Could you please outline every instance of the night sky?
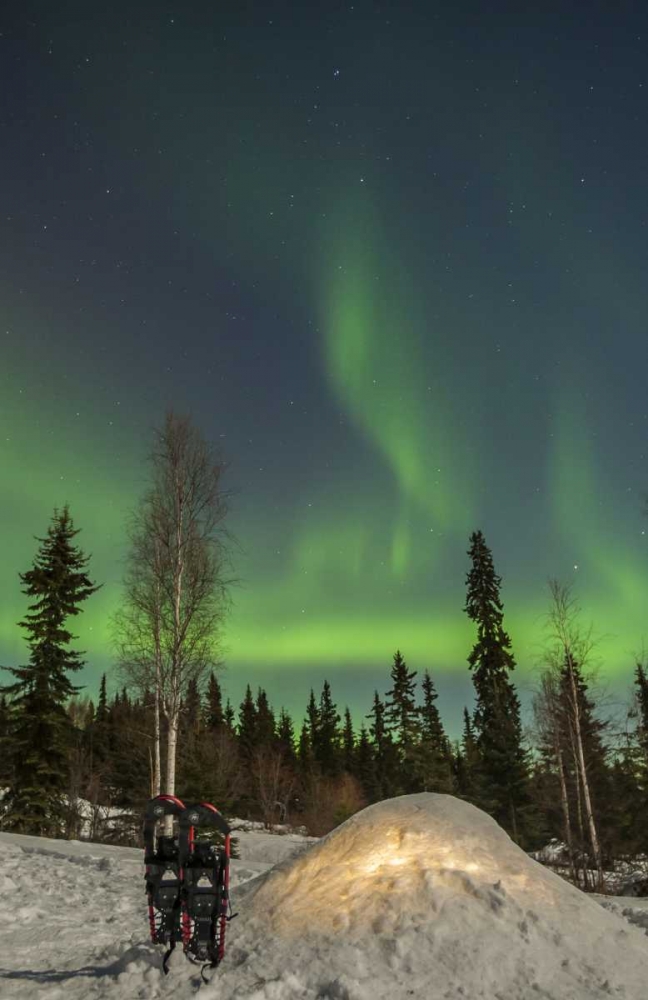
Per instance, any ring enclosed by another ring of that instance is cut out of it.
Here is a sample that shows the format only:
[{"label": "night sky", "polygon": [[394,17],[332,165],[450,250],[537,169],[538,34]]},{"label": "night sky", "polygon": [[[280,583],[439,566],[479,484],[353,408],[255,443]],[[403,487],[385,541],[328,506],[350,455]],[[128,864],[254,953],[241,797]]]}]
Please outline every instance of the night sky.
[{"label": "night sky", "polygon": [[471,689],[466,660],[473,634],[463,610],[469,533],[480,527],[494,553],[523,696],[528,698],[542,636],[549,575],[574,582],[585,616],[603,637],[598,650],[603,676],[622,698],[647,626],[648,566],[644,494],[647,489],[648,6],[644,3],[365,2],[315,4],[241,1],[221,3],[3,3],[0,14],[0,440],[2,551],[0,559],[0,663],[23,663],[28,652],[16,623],[26,609],[17,575],[28,568],[55,506],[69,503],[101,591],[88,602],[79,630],[89,694],[110,665],[109,616],[119,603],[125,544],[124,520],[145,485],[152,430],[169,406],[189,414],[227,460],[237,588],[225,636],[225,690],[238,703],[247,680],[301,715],[310,688],[329,678],[337,702],[368,711],[374,686],[386,690],[393,651],[400,646],[411,669],[434,671],[443,716],[452,731]]}]

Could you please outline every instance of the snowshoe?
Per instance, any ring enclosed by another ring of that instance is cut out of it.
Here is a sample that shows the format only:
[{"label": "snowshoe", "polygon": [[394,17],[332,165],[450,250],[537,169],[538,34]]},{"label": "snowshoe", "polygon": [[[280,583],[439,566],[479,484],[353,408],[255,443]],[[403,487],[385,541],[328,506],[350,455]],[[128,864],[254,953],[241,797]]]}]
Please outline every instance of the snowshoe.
[{"label": "snowshoe", "polygon": [[[179,816],[179,862],[182,875],[181,898],[181,922],[183,946],[187,956],[214,968],[222,960],[225,950],[225,932],[229,914],[229,871],[231,830],[220,812],[211,804],[201,803],[188,806]],[[196,840],[196,830],[214,827],[223,837],[223,846],[216,845],[207,840]]]},{"label": "snowshoe", "polygon": [[[175,796],[161,795],[150,800],[146,807],[144,829],[146,880],[151,938],[154,943],[168,946],[163,961],[164,972],[168,973],[168,959],[180,940],[186,957],[210,967],[216,967],[224,956],[226,923],[232,918],[229,897],[229,868],[231,845],[231,830],[221,813],[209,802],[187,806]],[[223,841],[222,846],[207,839],[196,839],[196,831],[206,828],[219,833]],[[174,833],[168,834],[168,817],[173,817]]]},{"label": "snowshoe", "polygon": [[160,824],[166,825],[168,816],[179,818],[185,809],[183,801],[172,796],[161,795],[149,801],[146,808],[144,826],[146,888],[148,899],[150,933],[153,944],[166,944],[168,948],[163,960],[163,968],[166,973],[168,959],[176,944],[181,938],[181,873],[177,840],[174,835],[160,832]]}]

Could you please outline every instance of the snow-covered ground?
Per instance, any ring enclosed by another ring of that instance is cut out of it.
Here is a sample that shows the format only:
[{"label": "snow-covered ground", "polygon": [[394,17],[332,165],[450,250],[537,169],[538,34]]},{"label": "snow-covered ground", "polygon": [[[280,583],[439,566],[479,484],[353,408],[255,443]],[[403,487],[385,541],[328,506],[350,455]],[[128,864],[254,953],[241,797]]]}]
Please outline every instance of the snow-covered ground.
[{"label": "snow-covered ground", "polygon": [[400,798],[372,806],[314,845],[299,835],[272,835],[255,828],[237,832],[241,858],[232,863],[232,896],[239,917],[228,926],[228,955],[207,986],[178,949],[167,978],[160,971],[161,950],[149,944],[141,854],[139,850],[0,834],[0,1000],[74,1000],[189,997],[199,992],[202,1000],[443,1000],[643,1000],[648,994],[648,900],[588,898],[526,856],[485,814],[451,797],[427,794]]},{"label": "snow-covered ground", "polygon": [[[160,971],[161,950],[150,945],[144,885],[143,850],[76,841],[55,840],[0,832],[0,1000],[46,1000],[114,997],[118,999],[191,996],[202,983],[198,971],[178,955],[171,975],[165,978]],[[239,886],[313,843],[314,839],[291,833],[267,833],[260,824],[232,822],[241,858],[232,861],[231,884],[234,904]],[[230,926],[231,936],[237,926],[237,919]]]}]

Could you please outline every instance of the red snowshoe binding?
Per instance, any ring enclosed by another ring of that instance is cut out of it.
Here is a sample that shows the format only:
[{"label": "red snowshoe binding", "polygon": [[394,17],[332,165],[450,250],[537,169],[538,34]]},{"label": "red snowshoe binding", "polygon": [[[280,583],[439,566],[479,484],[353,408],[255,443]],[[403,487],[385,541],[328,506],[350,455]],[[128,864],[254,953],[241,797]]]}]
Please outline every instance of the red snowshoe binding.
[{"label": "red snowshoe binding", "polygon": [[[182,936],[185,953],[196,960],[214,967],[224,958],[226,925],[229,918],[229,870],[231,831],[223,817],[215,807],[206,802],[186,807],[179,820],[179,855],[182,874],[181,904],[182,910]],[[217,846],[205,840],[196,840],[196,830],[213,827],[223,836],[224,846]]]},{"label": "red snowshoe binding", "polygon": [[[168,959],[180,939],[187,957],[208,967],[216,967],[224,957],[226,924],[232,918],[229,897],[229,871],[231,831],[222,814],[211,804],[201,803],[185,807],[181,800],[171,796],[162,795],[150,800],[146,808],[144,827],[146,878],[152,943],[169,945],[163,960],[163,970],[168,973]],[[214,828],[223,837],[223,846],[215,845],[209,841],[196,839],[196,829]],[[167,822],[166,816],[173,816],[174,835],[158,833],[158,824]]]}]

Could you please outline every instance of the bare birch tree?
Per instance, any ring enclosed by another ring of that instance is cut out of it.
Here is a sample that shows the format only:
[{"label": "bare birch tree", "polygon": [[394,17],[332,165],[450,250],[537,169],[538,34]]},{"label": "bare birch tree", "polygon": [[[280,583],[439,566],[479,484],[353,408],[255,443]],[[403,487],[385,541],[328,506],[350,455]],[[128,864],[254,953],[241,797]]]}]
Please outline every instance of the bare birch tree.
[{"label": "bare birch tree", "polygon": [[[552,579],[549,584],[551,596],[551,604],[548,616],[549,645],[545,655],[548,675],[547,688],[555,695],[545,702],[546,709],[553,713],[552,728],[562,748],[567,747],[571,750],[576,791],[577,824],[584,834],[586,829],[600,885],[603,879],[601,850],[591,791],[582,726],[582,707],[577,674],[590,660],[594,644],[592,628],[583,629],[578,621],[580,610],[569,586]],[[566,813],[565,825],[571,836],[571,819]],[[561,749],[560,765],[564,778],[564,749]],[[564,679],[560,686],[561,696],[558,695],[559,678]]]},{"label": "bare birch tree", "polygon": [[[124,582],[124,602],[113,623],[121,669],[138,690],[152,695],[154,714],[152,788],[157,795],[163,783],[166,794],[175,794],[177,744],[182,700],[190,680],[200,681],[206,670],[218,665],[220,640],[228,603],[228,561],[224,520],[227,507],[221,483],[225,465],[216,459],[203,437],[189,419],[168,411],[161,429],[156,430],[151,460],[151,484],[132,517],[129,531],[130,547]],[[162,783],[160,743],[163,717],[166,725],[166,775]]]},{"label": "bare birch tree", "polygon": [[563,820],[563,835],[567,851],[571,881],[576,881],[576,868],[575,864],[571,812],[567,787],[567,780],[560,718],[558,685],[555,671],[546,669],[540,679],[540,687],[534,698],[533,706],[537,733],[539,738],[553,759],[559,782],[561,809]]}]

